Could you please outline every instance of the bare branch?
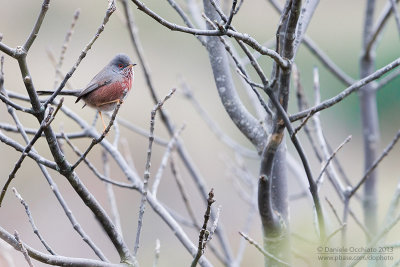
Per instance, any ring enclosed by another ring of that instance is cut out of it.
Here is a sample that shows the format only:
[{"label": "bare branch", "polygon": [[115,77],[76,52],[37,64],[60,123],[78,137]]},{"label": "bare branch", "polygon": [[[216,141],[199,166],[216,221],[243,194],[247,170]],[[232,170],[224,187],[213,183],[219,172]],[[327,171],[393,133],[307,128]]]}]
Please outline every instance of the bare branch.
[{"label": "bare branch", "polygon": [[[173,0],[167,0],[171,6],[172,7],[173,7],[182,19],[185,24],[190,28],[192,28],[194,29],[195,27],[189,18],[178,4]],[[204,36],[196,35],[195,36],[200,42],[203,46],[206,46],[206,42]],[[125,4],[127,0],[123,0],[124,4]]]},{"label": "bare branch", "polygon": [[18,243],[19,249],[22,253],[23,254],[25,259],[30,267],[34,267],[34,265],[33,265],[26,249],[24,245],[20,239],[19,235],[17,231],[15,231],[14,234],[15,239]]},{"label": "bare branch", "polygon": [[107,175],[102,175],[95,167],[91,162],[87,160],[84,156],[78,149],[69,139],[64,133],[61,133],[62,137],[77,155],[81,158],[83,158],[83,160],[90,170],[101,180],[106,183],[110,184],[124,188],[135,189],[137,189],[137,186],[133,184],[129,184],[116,181],[112,180],[107,177]]},{"label": "bare branch", "polygon": [[16,56],[16,50],[9,47],[3,43],[2,43],[0,39],[0,51],[4,52],[5,53],[10,56],[15,58]]},{"label": "bare branch", "polygon": [[190,204],[188,194],[185,189],[184,186],[182,178],[179,173],[173,156],[171,158],[170,165],[173,176],[176,182],[181,196],[186,209],[188,213],[192,223],[196,228],[200,228],[199,223],[198,223],[194,212],[193,209]]},{"label": "bare branch", "polygon": [[381,89],[384,86],[400,76],[400,69],[397,69],[395,70],[386,76],[379,80],[377,87],[377,90]]},{"label": "bare branch", "polygon": [[185,125],[182,126],[182,127],[177,130],[173,137],[168,144],[167,148],[162,158],[161,163],[155,176],[152,188],[152,193],[156,198],[158,188],[165,168],[167,165],[168,161],[170,158],[171,154],[175,147],[178,138],[180,134],[185,127]]},{"label": "bare branch", "polygon": [[[116,120],[119,124],[132,131],[144,137],[148,138],[149,134],[149,132],[135,125],[134,125],[127,120],[123,118],[117,118]],[[155,143],[162,146],[167,146],[169,142],[159,137],[155,136],[154,139],[154,143]]]},{"label": "bare branch", "polygon": [[379,164],[390,152],[394,147],[397,142],[400,138],[400,130],[399,130],[394,138],[391,142],[384,150],[380,156],[375,160],[374,164],[372,164],[361,179],[357,184],[357,185],[353,187],[351,191],[350,191],[348,196],[350,199],[363,184],[368,178],[369,176]]},{"label": "bare branch", "polygon": [[396,0],[389,0],[391,3],[392,9],[393,15],[394,13],[396,24],[398,29],[399,35],[400,33],[400,16],[399,11],[397,7]]},{"label": "bare branch", "polygon": [[[123,235],[122,230],[121,222],[119,213],[116,199],[115,194],[113,188],[110,183],[105,183],[108,198],[110,205],[111,212],[115,226],[122,236]],[[110,174],[110,168],[109,161],[108,159],[106,150],[103,149],[102,153],[103,167],[104,172],[105,176],[109,176]]]},{"label": "bare branch", "polygon": [[[63,266],[70,265],[85,267],[91,267],[95,266],[104,267],[120,267],[120,264],[113,264],[106,262],[88,259],[78,258],[73,258],[61,256],[51,255],[45,254],[32,248],[27,245],[23,243],[23,244],[27,251],[29,256],[37,260],[47,264],[54,265]],[[9,233],[4,229],[0,226],[0,238],[2,239],[12,246],[17,250],[20,251],[19,243],[14,236]]]},{"label": "bare branch", "polygon": [[0,87],[0,100],[4,102],[5,104],[10,106],[17,110],[27,113],[34,114],[34,113],[31,108],[26,108],[11,101],[6,97],[6,91]]},{"label": "bare branch", "polygon": [[197,264],[200,258],[204,253],[206,242],[208,239],[210,233],[207,229],[208,220],[209,220],[211,212],[211,207],[214,202],[215,202],[214,197],[213,188],[209,193],[209,197],[207,201],[208,205],[204,216],[204,220],[202,228],[200,230],[199,237],[198,248],[196,256],[192,262],[191,267],[196,267]]},{"label": "bare branch", "polygon": [[400,57],[389,64],[383,67],[366,77],[358,81],[350,86],[334,97],[333,97],[322,102],[318,105],[307,109],[295,114],[290,116],[290,121],[295,121],[303,118],[307,116],[310,112],[313,114],[320,111],[330,107],[338,103],[348,96],[352,93],[357,91],[363,86],[377,79],[386,73],[400,65]]},{"label": "bare branch", "polygon": [[[366,44],[363,52],[365,55],[370,53],[370,52],[372,48],[376,43],[378,39],[379,34],[381,34],[389,18],[392,13],[392,6],[389,0],[386,4],[381,13],[381,14],[377,20],[368,37],[368,40],[366,40]],[[396,4],[398,1],[400,0],[396,0]]]},{"label": "bare branch", "polygon": [[185,84],[182,85],[184,95],[191,103],[201,117],[206,123],[210,129],[217,137],[219,139],[228,146],[232,148],[235,152],[239,153],[244,156],[255,158],[259,157],[255,151],[247,149],[249,148],[244,147],[237,143],[227,135],[226,135],[224,131],[220,129],[216,122],[214,122],[205,109],[201,105],[194,95],[190,88]]},{"label": "bare branch", "polygon": [[47,251],[53,255],[57,255],[55,253],[50,247],[44,239],[40,233],[38,229],[35,224],[28,205],[24,200],[20,194],[19,194],[15,188],[12,188],[13,192],[20,202],[24,207],[30,223],[32,227],[34,233],[36,234],[40,241],[46,249]]},{"label": "bare branch", "polygon": [[[373,252],[373,249],[380,240],[395,226],[399,223],[400,219],[400,214],[391,221],[392,222],[387,223],[379,233],[370,241],[366,247],[365,251],[362,253],[360,253],[360,256],[363,255],[367,255]],[[348,267],[352,267],[356,265],[362,258],[362,257],[357,257],[357,259],[356,259],[348,265],[346,266]]]},{"label": "bare branch", "polygon": [[270,253],[266,251],[256,242],[248,236],[245,234],[241,232],[239,232],[240,235],[248,241],[251,245],[255,246],[257,250],[261,252],[264,256],[269,258],[285,266],[289,266],[291,265],[279,259]]},{"label": "bare branch", "polygon": [[299,19],[298,20],[296,32],[296,36],[294,44],[294,53],[296,54],[299,47],[304,37],[307,30],[309,24],[317,7],[319,3],[319,0],[308,0],[302,5]]},{"label": "bare branch", "polygon": [[349,86],[356,82],[355,81],[355,80],[347,74],[330,59],[321,49],[316,45],[312,39],[307,36],[304,36],[303,41],[304,45],[315,55],[328,70],[347,86]]},{"label": "bare branch", "polygon": [[56,74],[54,84],[54,88],[56,88],[58,83],[58,79],[57,77],[60,72],[61,74],[61,67],[63,63],[66,51],[68,47],[68,45],[71,39],[72,35],[74,31],[75,26],[80,14],[80,9],[77,9],[74,14],[72,22],[68,31],[66,35],[63,43],[58,61],[56,64],[55,69]]},{"label": "bare branch", "polygon": [[22,48],[26,54],[28,52],[30,48],[37,36],[45,16],[47,11],[49,7],[50,0],[44,0],[42,4],[42,7],[36,22],[31,32]]},{"label": "bare branch", "polygon": [[322,177],[322,176],[326,170],[328,166],[332,160],[336,155],[341,148],[347,143],[351,140],[352,136],[350,135],[345,139],[327,159],[321,170],[319,175],[316,180],[316,183],[319,184]]},{"label": "bare branch", "polygon": [[[45,165],[45,166],[55,170],[57,169],[57,167],[56,163],[46,159],[38,154],[31,151],[26,155],[28,156],[37,162],[41,164]],[[1,131],[0,133],[0,141],[13,148],[20,152],[23,152],[25,148],[25,147],[13,140],[4,135]]]},{"label": "bare branch", "polygon": [[133,254],[136,257],[139,247],[141,230],[142,228],[143,217],[147,200],[147,194],[148,182],[150,178],[150,168],[151,162],[152,148],[154,137],[154,128],[156,112],[161,109],[163,105],[172,95],[176,90],[174,87],[166,96],[166,97],[155,105],[151,113],[150,126],[150,130],[149,141],[146,160],[143,185],[142,196],[140,204],[139,213],[138,224],[136,236]]},{"label": "bare branch", "polygon": [[343,223],[338,214],[337,211],[331,202],[331,200],[330,202],[326,196],[325,198],[326,202],[327,202],[331,209],[334,214],[334,215],[337,220],[339,224],[339,225],[343,225]]},{"label": "bare branch", "polygon": [[94,146],[102,141],[110,130],[113,124],[117,114],[127,94],[127,90],[125,90],[121,99],[119,100],[117,105],[113,112],[111,119],[108,125],[99,138],[93,138],[92,142],[86,150],[82,155],[77,161],[71,168],[73,170],[84,160],[90,151]]},{"label": "bare branch", "polygon": [[[54,108],[50,107],[47,112],[47,114],[46,118],[42,121],[39,129],[35,135],[23,151],[21,156],[16,163],[7,180],[5,184],[2,189],[0,197],[0,207],[1,205],[9,185],[13,179],[14,179],[17,172],[21,166],[23,161],[31,150],[33,146],[40,137],[44,129],[48,127],[52,121],[56,113],[55,111],[53,116],[53,114]],[[62,102],[60,102],[61,106]]]},{"label": "bare branch", "polygon": [[232,5],[230,13],[228,18],[224,26],[225,30],[228,30],[231,26],[232,21],[233,17],[237,12],[236,10],[237,0],[233,0],[232,3]]},{"label": "bare branch", "polygon": [[145,13],[159,23],[164,26],[173,31],[178,31],[187,33],[195,35],[216,36],[226,35],[230,37],[234,37],[236,39],[241,40],[251,47],[259,52],[264,55],[267,55],[274,59],[282,68],[288,68],[288,61],[283,58],[277,53],[273,50],[271,50],[261,45],[253,38],[247,34],[241,33],[231,30],[222,31],[220,30],[207,30],[195,29],[174,24],[166,20],[150,9],[146,7],[146,5],[138,0],[131,0],[136,5],[138,9]]}]

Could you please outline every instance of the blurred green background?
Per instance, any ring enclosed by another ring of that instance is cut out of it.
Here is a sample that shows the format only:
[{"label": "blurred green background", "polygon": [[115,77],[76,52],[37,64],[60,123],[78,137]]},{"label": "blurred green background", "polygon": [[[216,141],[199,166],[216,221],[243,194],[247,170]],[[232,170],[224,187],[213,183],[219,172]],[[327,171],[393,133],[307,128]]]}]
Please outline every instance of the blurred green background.
[{"label": "blurred green background", "polygon": [[[174,87],[178,88],[176,95],[164,105],[177,127],[186,124],[182,137],[191,156],[210,187],[214,188],[217,202],[222,208],[220,222],[224,225],[234,252],[238,249],[240,238],[237,232],[243,230],[249,207],[240,197],[232,182],[233,178],[228,166],[236,161],[233,152],[218,140],[187,100],[179,93],[180,79],[184,79],[208,113],[227,134],[243,145],[252,148],[250,144],[233,125],[220,103],[212,75],[206,51],[193,36],[166,29],[138,10],[131,4],[146,57],[156,89],[161,97]],[[62,70],[66,72],[72,67],[81,51],[93,36],[103,19],[108,1],[85,0],[55,1],[51,3],[39,34],[27,58],[34,84],[37,90],[51,89],[54,84],[55,70],[45,51],[51,50],[58,56],[66,33],[77,7],[81,12]],[[306,33],[347,73],[356,80],[359,76],[359,62],[365,1],[321,1]],[[29,204],[39,230],[55,251],[61,255],[76,257],[96,257],[73,229],[34,162],[26,159],[13,184]],[[337,155],[353,184],[362,177],[363,161],[360,114],[357,95],[353,94],[341,103],[321,113],[321,119],[327,139],[334,148],[350,134],[354,139]],[[96,42],[70,80],[74,87],[81,88],[118,52],[125,52],[137,61],[129,36],[121,6],[118,1],[117,10]],[[156,237],[162,242],[159,266],[186,266],[192,261],[190,256],[159,217],[147,206],[138,260],[142,266],[151,266]],[[40,10],[41,1],[13,0],[0,0],[0,31],[3,35],[3,42],[12,47],[22,44],[30,32]],[[250,34],[262,44],[274,37],[279,18],[267,0],[246,1],[232,23],[240,31]],[[398,77],[378,92],[378,103],[382,139],[380,151],[388,144],[400,127],[400,81]],[[116,261],[118,256],[89,211],[62,177],[50,171],[82,227],[111,260]],[[313,103],[312,71],[315,66],[319,67],[322,99],[334,96],[345,88],[305,47],[300,47],[296,61],[309,102]],[[150,112],[153,106],[141,67],[137,65],[133,90],[118,115],[145,129],[149,128]],[[17,230],[23,240],[33,247],[45,251],[31,230],[23,208],[9,190],[0,213],[0,225],[10,232]],[[395,148],[379,167],[379,216],[384,217],[399,178],[399,149]],[[133,248],[140,197],[138,193],[115,188],[125,237],[129,246]],[[315,240],[312,216],[312,207],[308,198],[290,202],[291,230]],[[376,69],[399,57],[399,33],[391,16],[376,52]],[[131,153],[140,177],[144,170],[147,145],[147,139],[121,127],[121,135],[129,145],[120,146]],[[187,215],[168,167],[158,192],[159,199],[173,209]],[[16,60],[5,57],[5,89],[26,95]],[[104,185],[82,164],[77,170],[80,177],[108,211],[109,205]],[[12,148],[0,143],[0,180],[3,185],[19,156]],[[204,212],[203,202],[183,165],[179,161],[179,168],[200,221]],[[168,20],[183,24],[167,1],[144,1],[148,6]],[[88,108],[81,109],[81,103],[74,104],[75,99],[66,99],[65,104],[91,124],[96,112]],[[262,266],[263,259],[253,246],[246,249],[242,266]],[[305,244],[294,238],[294,248],[312,262],[316,262],[316,246]],[[350,244],[363,246],[365,241],[361,230],[350,219],[349,224]],[[63,127],[68,132],[78,131],[79,127],[60,113],[53,123],[54,130]],[[329,197],[341,215],[342,205],[327,181],[321,191],[321,198]],[[319,174],[320,166],[304,135],[299,134],[312,164],[314,175]],[[255,215],[248,234],[262,244],[260,222]],[[165,148],[155,145],[151,172],[155,175]],[[88,158],[101,170],[101,149],[97,145]],[[38,127],[37,121],[31,117],[17,112],[26,127]],[[245,164],[256,179],[258,160],[245,159]],[[0,103],[0,122],[13,123],[4,105]],[[113,161],[111,178],[124,182],[124,176]],[[168,138],[161,120],[156,120],[156,136]],[[47,158],[52,157],[41,139],[34,147]],[[300,192],[296,179],[290,174],[290,195]],[[333,231],[338,226],[327,204],[323,201]],[[24,266],[24,259],[19,253],[12,251],[16,266]],[[350,205],[362,220],[361,205],[354,199]],[[291,92],[290,113],[297,112],[295,92]],[[387,242],[399,240],[400,229],[397,225]],[[264,57],[259,61],[269,74],[271,59]],[[76,160],[75,154],[66,146],[66,157],[71,163]],[[89,145],[90,139],[75,141],[82,151]],[[193,243],[197,243],[198,233],[185,227]],[[377,0],[376,18],[387,1]],[[245,95],[241,83],[236,82],[239,95]],[[22,144],[20,135],[5,133]],[[296,267],[305,264],[302,260],[295,258]],[[205,255],[221,266],[207,250]],[[289,141],[288,149],[298,159]],[[96,129],[101,130],[101,124],[97,122]],[[107,139],[113,140],[113,130]],[[36,261],[35,266],[45,266]],[[186,1],[178,1],[184,7]]]}]

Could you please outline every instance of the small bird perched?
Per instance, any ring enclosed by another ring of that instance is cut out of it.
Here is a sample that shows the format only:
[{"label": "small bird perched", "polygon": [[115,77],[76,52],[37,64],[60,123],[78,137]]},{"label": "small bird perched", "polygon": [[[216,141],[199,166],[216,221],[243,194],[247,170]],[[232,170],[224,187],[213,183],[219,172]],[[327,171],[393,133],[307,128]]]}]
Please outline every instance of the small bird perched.
[{"label": "small bird perched", "polygon": [[[122,99],[125,90],[131,91],[130,90],[132,86],[134,73],[132,67],[135,66],[127,55],[123,54],[117,54],[90,82],[84,90],[64,90],[59,93],[59,95],[72,95],[77,97],[75,104],[81,99],[85,102],[84,108],[87,105],[98,110],[105,130],[106,127],[101,112],[105,112],[112,111]],[[36,91],[40,95],[50,95],[54,93],[54,91]]]}]

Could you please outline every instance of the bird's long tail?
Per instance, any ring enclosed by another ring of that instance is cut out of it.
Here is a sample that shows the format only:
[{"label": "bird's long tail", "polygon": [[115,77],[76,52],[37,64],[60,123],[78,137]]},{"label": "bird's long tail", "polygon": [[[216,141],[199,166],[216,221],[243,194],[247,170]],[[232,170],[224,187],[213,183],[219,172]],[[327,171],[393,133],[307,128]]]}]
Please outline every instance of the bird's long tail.
[{"label": "bird's long tail", "polygon": [[[81,91],[79,90],[63,90],[57,95],[68,95],[77,96],[79,95]],[[37,91],[37,94],[40,95],[51,95],[55,92],[53,91],[48,91],[45,90],[41,91]]]}]

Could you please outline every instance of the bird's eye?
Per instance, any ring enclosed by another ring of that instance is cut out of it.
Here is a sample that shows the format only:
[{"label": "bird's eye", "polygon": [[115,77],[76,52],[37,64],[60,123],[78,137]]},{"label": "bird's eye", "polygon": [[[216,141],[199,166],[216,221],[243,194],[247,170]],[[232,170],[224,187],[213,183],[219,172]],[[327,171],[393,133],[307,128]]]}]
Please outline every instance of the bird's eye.
[{"label": "bird's eye", "polygon": [[121,70],[123,68],[123,64],[118,64],[118,66]]}]

